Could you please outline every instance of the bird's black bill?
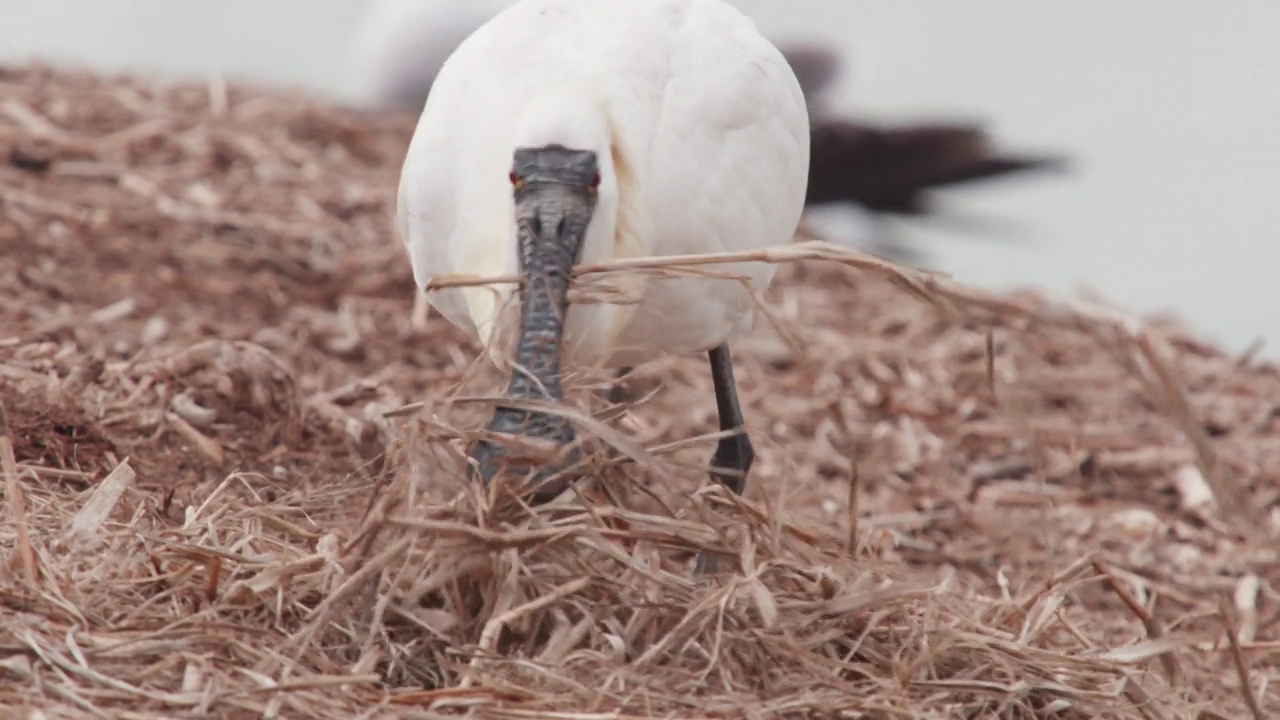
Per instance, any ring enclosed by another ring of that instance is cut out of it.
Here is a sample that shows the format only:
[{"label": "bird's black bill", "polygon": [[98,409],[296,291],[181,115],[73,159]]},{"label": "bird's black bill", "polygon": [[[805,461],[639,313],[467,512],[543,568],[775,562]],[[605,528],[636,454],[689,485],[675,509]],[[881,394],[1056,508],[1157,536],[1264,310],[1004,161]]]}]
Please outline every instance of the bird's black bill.
[{"label": "bird's black bill", "polygon": [[[507,396],[516,400],[562,401],[560,360],[571,270],[578,257],[595,205],[595,189],[599,182],[596,153],[555,146],[516,149],[511,177],[514,194],[521,277],[521,327]],[[543,412],[498,405],[488,428],[490,432],[518,436],[556,446],[568,445],[574,438],[573,428],[564,417]],[[565,482],[546,484],[559,469],[554,463],[540,462],[537,467],[521,468],[501,444],[481,439],[471,454],[486,485],[505,463],[513,471],[533,471],[536,490],[530,499],[534,504],[549,501],[563,491]]]}]

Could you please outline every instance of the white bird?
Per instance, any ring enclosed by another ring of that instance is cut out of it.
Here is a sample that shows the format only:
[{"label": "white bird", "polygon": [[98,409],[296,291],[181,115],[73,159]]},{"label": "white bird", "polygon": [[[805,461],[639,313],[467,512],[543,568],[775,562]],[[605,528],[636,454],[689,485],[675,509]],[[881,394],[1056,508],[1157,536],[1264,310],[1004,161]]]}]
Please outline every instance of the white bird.
[{"label": "white bird", "polygon": [[[623,258],[754,250],[790,243],[803,213],[809,158],[809,122],[803,93],[789,64],[748,18],[721,0],[521,0],[469,35],[443,65],[426,102],[405,159],[399,189],[397,216],[417,284],[440,314],[499,356],[495,334],[512,286],[427,289],[438,274],[520,275],[520,317],[513,372],[507,394],[516,399],[561,401],[560,364],[623,367],[671,354],[708,352],[721,429],[739,431],[720,440],[711,461],[711,476],[741,494],[754,455],[736,395],[729,345],[753,324],[754,294],[770,285],[775,267],[760,261],[715,266],[748,280],[703,277],[651,278],[620,276],[615,282],[641,298],[637,304],[567,304],[571,266]],[[498,406],[488,429],[567,444],[575,435],[564,417]],[[481,440],[471,452],[482,480],[490,482],[505,454],[498,445]],[[559,492],[543,490],[531,500],[546,502]],[[543,467],[535,480],[546,480],[557,469]]]}]

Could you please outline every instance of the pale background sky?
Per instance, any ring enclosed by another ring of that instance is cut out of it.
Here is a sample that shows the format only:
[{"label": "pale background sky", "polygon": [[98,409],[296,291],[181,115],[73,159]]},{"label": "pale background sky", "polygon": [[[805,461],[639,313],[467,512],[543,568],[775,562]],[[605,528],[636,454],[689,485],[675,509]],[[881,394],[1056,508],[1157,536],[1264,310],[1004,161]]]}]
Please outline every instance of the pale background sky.
[{"label": "pale background sky", "polygon": [[[842,79],[837,105],[870,117],[910,117],[936,113],[985,118],[1006,145],[1069,151],[1077,157],[1072,177],[1003,183],[952,193],[943,200],[960,212],[992,214],[1017,228],[1012,240],[988,242],[932,230],[912,231],[921,248],[962,281],[997,288],[1031,286],[1069,295],[1091,287],[1117,306],[1139,312],[1173,310],[1203,335],[1238,351],[1260,336],[1269,339],[1264,355],[1280,359],[1280,283],[1274,278],[1280,245],[1280,83],[1273,77],[1280,66],[1280,1],[1249,0],[1215,3],[1186,0],[1082,0],[1055,4],[1010,0],[738,0],[737,7],[754,16],[765,33],[775,39],[814,37],[845,45],[851,66]],[[0,0],[0,62],[35,56],[99,68],[198,78],[212,70],[262,83],[301,86],[322,94],[339,92],[344,51],[365,2],[357,0]]]}]

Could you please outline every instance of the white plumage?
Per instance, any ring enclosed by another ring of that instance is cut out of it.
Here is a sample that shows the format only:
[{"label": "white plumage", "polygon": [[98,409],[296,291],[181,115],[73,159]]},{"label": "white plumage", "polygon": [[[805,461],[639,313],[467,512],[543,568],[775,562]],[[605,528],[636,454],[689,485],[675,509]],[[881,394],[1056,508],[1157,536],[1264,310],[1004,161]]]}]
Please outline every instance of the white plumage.
[{"label": "white plumage", "polygon": [[[400,183],[398,218],[419,287],[441,272],[505,276],[518,272],[517,247],[510,173],[514,148],[554,143],[598,153],[601,177],[597,205],[582,246],[580,263],[614,258],[751,250],[789,242],[803,212],[809,156],[809,124],[802,90],[784,58],[742,14],[720,0],[524,0],[497,15],[460,44],[437,75],[407,154]],[[751,291],[731,279],[682,279],[651,281],[639,305],[575,305],[570,308],[565,329],[565,361],[631,365],[665,354],[705,351],[731,340],[752,325],[753,292],[767,287],[775,269],[764,262],[716,268],[750,276]],[[434,290],[427,299],[444,317],[482,342],[489,340],[497,311],[511,287]]]}]

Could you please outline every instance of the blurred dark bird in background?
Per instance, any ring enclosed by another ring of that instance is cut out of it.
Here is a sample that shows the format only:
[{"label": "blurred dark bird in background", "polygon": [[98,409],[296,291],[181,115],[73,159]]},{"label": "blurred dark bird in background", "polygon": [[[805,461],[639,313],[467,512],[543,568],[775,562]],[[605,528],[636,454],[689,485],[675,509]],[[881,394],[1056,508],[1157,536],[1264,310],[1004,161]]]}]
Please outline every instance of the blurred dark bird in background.
[{"label": "blurred dark bird in background", "polygon": [[811,205],[851,200],[872,211],[904,215],[921,215],[929,212],[925,191],[1024,171],[1064,169],[1066,158],[1050,155],[1024,155],[1001,153],[995,150],[985,130],[977,124],[926,124],[878,127],[847,120],[824,120],[813,124],[811,144],[815,154],[811,167],[807,200]]},{"label": "blurred dark bird in background", "polygon": [[895,238],[882,220],[892,217],[940,220],[940,215],[930,201],[930,191],[1036,171],[1064,171],[1067,167],[1067,157],[1058,154],[1008,153],[997,150],[985,129],[977,122],[935,121],[875,125],[845,117],[832,117],[825,109],[823,101],[840,73],[840,59],[833,50],[815,45],[793,45],[780,48],[795,72],[808,101],[811,119],[811,161],[806,202],[809,207],[852,202],[878,220],[878,236],[873,240],[875,251],[900,262],[919,258]]}]

